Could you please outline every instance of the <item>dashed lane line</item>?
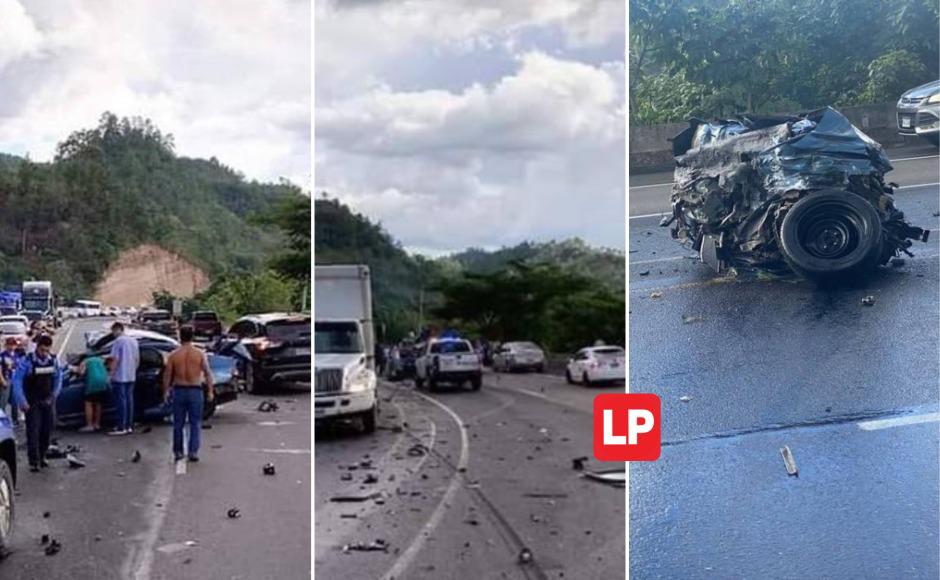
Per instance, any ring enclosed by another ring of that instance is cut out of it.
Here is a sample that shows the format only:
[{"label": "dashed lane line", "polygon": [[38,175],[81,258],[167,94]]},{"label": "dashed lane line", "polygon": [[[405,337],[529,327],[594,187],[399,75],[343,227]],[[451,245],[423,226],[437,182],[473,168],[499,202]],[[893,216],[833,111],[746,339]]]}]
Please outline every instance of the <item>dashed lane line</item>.
[{"label": "dashed lane line", "polygon": [[940,413],[930,413],[926,414],[914,415],[882,419],[863,421],[856,424],[862,430],[868,431],[884,429],[888,428],[940,421]]}]

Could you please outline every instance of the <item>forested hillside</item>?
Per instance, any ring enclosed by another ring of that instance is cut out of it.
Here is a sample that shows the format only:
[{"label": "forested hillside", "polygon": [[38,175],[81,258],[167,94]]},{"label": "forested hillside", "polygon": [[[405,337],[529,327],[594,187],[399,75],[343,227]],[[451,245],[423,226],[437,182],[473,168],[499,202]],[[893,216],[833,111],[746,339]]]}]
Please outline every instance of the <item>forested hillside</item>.
[{"label": "forested hillside", "polygon": [[[444,258],[432,259],[409,254],[381,227],[334,199],[323,198],[315,201],[315,260],[318,265],[359,263],[369,265],[372,272],[374,301],[380,336],[392,341],[425,324],[458,324],[466,331],[495,339],[517,338],[526,330],[529,338],[558,349],[565,349],[600,337],[611,342],[622,342],[623,329],[624,256],[621,252],[592,248],[579,239],[541,244],[528,242],[494,251],[471,249]],[[517,294],[528,294],[520,300]]]},{"label": "forested hillside", "polygon": [[120,118],[106,113],[95,128],[73,132],[59,144],[54,161],[41,163],[0,154],[0,282],[13,286],[26,277],[52,280],[64,298],[87,294],[111,261],[122,251],[148,242],[178,253],[205,270],[213,277],[261,271],[267,258],[285,243],[277,228],[254,222],[252,216],[270,211],[286,200],[306,199],[298,188],[287,183],[273,184],[252,182],[215,160],[183,158],[175,153],[172,136],[163,133],[148,120]]}]

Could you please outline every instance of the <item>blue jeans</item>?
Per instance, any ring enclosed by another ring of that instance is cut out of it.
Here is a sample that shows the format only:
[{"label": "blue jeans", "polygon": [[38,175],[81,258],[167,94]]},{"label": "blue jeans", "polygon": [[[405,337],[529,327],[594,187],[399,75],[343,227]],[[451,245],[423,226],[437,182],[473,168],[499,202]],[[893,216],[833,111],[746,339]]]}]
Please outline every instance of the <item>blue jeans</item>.
[{"label": "blue jeans", "polygon": [[116,408],[117,430],[128,430],[133,427],[134,417],[134,382],[112,382],[112,391]]},{"label": "blue jeans", "polygon": [[174,388],[172,396],[173,416],[173,453],[176,458],[182,458],[184,454],[183,445],[183,432],[185,424],[188,418],[189,428],[188,457],[198,457],[201,435],[201,426],[204,402],[203,390],[199,388]]}]

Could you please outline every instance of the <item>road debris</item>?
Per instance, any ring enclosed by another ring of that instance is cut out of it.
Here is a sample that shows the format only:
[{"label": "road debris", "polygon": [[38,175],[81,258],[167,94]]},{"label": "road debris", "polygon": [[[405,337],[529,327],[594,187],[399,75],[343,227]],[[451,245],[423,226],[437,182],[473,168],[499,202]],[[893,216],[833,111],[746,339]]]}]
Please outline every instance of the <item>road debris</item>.
[{"label": "road debris", "polygon": [[142,456],[139,450],[135,450],[135,451],[131,459],[132,464],[133,463],[137,463],[141,460]]},{"label": "road debris", "polygon": [[71,454],[67,454],[66,457],[68,464],[69,468],[73,469],[77,469],[82,468],[86,466],[86,464]]},{"label": "road debris", "polygon": [[870,295],[864,297],[861,301],[862,305],[867,306],[872,306],[875,304],[876,300],[874,296]]},{"label": "road debris", "polygon": [[522,494],[523,497],[539,499],[560,499],[567,498],[569,494],[565,493],[541,492],[527,492]]},{"label": "road debris", "polygon": [[414,457],[420,457],[426,455],[429,450],[424,444],[417,443],[408,448],[407,455]]},{"label": "road debris", "polygon": [[341,503],[354,502],[362,502],[381,497],[380,491],[363,495],[344,495],[332,496],[330,499],[331,502]]},{"label": "road debris", "polygon": [[704,321],[704,317],[700,315],[682,315],[682,320],[684,324],[689,324],[697,322],[701,322]]},{"label": "road debris", "polygon": [[645,270],[638,273],[638,275],[642,277],[648,276],[650,274],[650,270]]},{"label": "road debris", "polygon": [[363,482],[365,484],[373,484],[378,483],[379,479],[378,478],[375,474],[366,474],[366,477]]},{"label": "road debris", "polygon": [[61,545],[59,541],[55,539],[51,539],[48,544],[45,548],[44,552],[46,556],[53,556],[57,554],[61,549]]},{"label": "road debris", "polygon": [[798,476],[798,469],[796,465],[795,459],[789,447],[785,445],[784,447],[780,449],[785,465],[788,475],[793,476]]},{"label": "road debris", "polygon": [[353,478],[352,474],[347,472],[348,473],[342,473],[340,477],[341,481],[351,481]]},{"label": "road debris", "polygon": [[276,402],[269,400],[264,400],[258,405],[257,410],[265,413],[276,412],[278,409],[278,405]]},{"label": "road debris", "polygon": [[681,402],[685,402],[686,403],[691,401],[692,399],[693,398],[687,395],[684,395],[679,397],[679,401]]},{"label": "road debris", "polygon": [[652,291],[649,297],[652,299],[657,299],[662,298],[663,294],[663,293],[658,291],[654,291],[653,293]]},{"label": "road debris", "polygon": [[518,556],[518,563],[525,565],[531,563],[533,560],[533,555],[531,550],[527,547],[523,547]]},{"label": "road debris", "polygon": [[584,463],[590,459],[586,456],[580,456],[582,457],[572,458],[572,469],[576,471],[584,471]]},{"label": "road debris", "polygon": [[342,549],[344,553],[355,551],[361,551],[366,552],[375,551],[388,552],[389,547],[385,540],[379,539],[369,543],[359,542],[344,545]]},{"label": "road debris", "polygon": [[616,487],[625,487],[626,472],[621,469],[610,469],[612,470],[590,471],[586,471],[583,473],[583,477],[595,481]]},{"label": "road debris", "polygon": [[51,512],[47,511],[45,511],[42,515],[43,518],[47,518],[51,517]]},{"label": "road debris", "polygon": [[236,519],[241,517],[240,509],[232,507],[234,508],[230,508],[227,512],[227,517],[231,519]]},{"label": "road debris", "polygon": [[56,444],[50,444],[46,452],[46,458],[51,459],[60,459],[65,457],[66,453]]},{"label": "road debris", "polygon": [[265,464],[262,468],[262,474],[268,476],[272,476],[276,474],[276,472],[274,464],[269,462]]}]

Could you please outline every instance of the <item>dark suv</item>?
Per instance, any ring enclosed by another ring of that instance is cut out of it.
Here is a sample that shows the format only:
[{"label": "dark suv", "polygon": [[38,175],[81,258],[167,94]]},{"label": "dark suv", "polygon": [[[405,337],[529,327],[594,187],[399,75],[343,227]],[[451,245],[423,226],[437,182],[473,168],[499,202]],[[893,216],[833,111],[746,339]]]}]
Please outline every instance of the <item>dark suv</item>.
[{"label": "dark suv", "polygon": [[176,338],[178,330],[178,325],[169,311],[160,309],[144,310],[138,316],[137,323],[142,329],[147,330]]},{"label": "dark suv", "polygon": [[255,393],[275,383],[292,382],[311,382],[311,317],[305,314],[269,313],[245,316],[234,323],[229,330],[229,335],[236,337],[245,345],[252,357],[253,362],[248,363],[244,373],[246,391]]}]

